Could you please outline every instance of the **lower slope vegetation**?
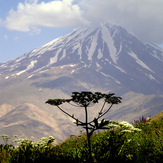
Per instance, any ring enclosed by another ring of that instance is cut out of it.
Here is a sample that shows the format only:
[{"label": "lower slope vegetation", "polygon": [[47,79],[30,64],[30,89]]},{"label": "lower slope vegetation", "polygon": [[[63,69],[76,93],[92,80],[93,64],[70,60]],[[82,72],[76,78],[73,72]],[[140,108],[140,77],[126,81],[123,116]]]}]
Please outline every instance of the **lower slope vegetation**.
[{"label": "lower slope vegetation", "polygon": [[[94,134],[91,139],[92,151],[93,162],[111,162],[115,161],[128,162],[134,162],[138,163],[143,162],[149,162],[158,163],[163,161],[163,111],[157,115],[153,117],[149,120],[144,118],[139,119],[133,123],[134,127],[141,129],[141,131],[137,131],[131,132],[131,130],[122,130],[122,128],[115,128],[105,131]],[[6,162],[24,163],[37,162],[64,162],[62,161],[71,162],[88,162],[88,153],[87,142],[85,133],[81,132],[78,136],[73,135],[64,141],[59,143],[60,144],[53,145],[54,137],[43,138],[37,142],[33,142],[27,139],[17,139],[18,145],[19,146],[15,146],[7,144],[8,138],[5,134],[1,136],[4,140],[4,144],[0,144],[0,162]]]}]

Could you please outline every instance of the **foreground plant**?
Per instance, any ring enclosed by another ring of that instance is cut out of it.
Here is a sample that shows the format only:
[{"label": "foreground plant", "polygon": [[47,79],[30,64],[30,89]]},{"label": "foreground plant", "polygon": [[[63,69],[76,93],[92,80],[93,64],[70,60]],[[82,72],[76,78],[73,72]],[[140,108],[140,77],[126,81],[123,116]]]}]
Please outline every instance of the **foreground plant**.
[{"label": "foreground plant", "polygon": [[[45,103],[55,106],[59,109],[64,113],[73,119],[74,119],[77,126],[82,126],[86,131],[87,138],[88,144],[89,153],[89,157],[90,161],[92,159],[91,152],[91,147],[90,138],[94,131],[100,129],[110,129],[106,126],[108,125],[110,121],[102,119],[100,123],[99,124],[99,119],[103,117],[112,107],[115,104],[121,103],[121,97],[118,97],[114,96],[114,93],[106,94],[99,92],[91,93],[93,92],[86,92],[82,91],[84,92],[72,92],[71,98],[69,99],[50,99]],[[82,121],[78,119],[73,115],[70,114],[60,107],[63,103],[67,103],[77,107],[83,107],[85,111],[85,122]],[[102,106],[99,111],[98,115],[92,121],[88,121],[88,107],[91,107],[98,103],[99,103],[100,100],[103,100],[103,102]],[[106,105],[110,105],[108,106],[106,108]]]},{"label": "foreground plant", "polygon": [[3,140],[5,144],[5,145],[9,142],[7,141],[11,138],[7,135],[5,134],[1,135],[0,134],[0,138],[1,136]]}]

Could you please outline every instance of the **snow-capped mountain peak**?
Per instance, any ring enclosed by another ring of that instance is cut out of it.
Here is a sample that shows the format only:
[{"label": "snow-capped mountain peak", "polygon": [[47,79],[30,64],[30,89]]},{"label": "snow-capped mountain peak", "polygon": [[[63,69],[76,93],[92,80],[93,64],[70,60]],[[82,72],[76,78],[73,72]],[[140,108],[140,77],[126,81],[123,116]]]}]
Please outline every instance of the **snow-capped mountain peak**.
[{"label": "snow-capped mountain peak", "polygon": [[102,75],[104,78],[109,78],[115,82],[120,85],[131,83],[135,83],[132,81],[140,81],[142,85],[147,82],[155,85],[155,87],[159,88],[163,80],[162,73],[163,75],[163,50],[158,48],[150,43],[146,43],[142,42],[123,28],[122,27],[106,23],[96,27],[84,28],[76,29],[70,33],[64,36],[58,38],[46,44],[41,47],[37,48],[14,60],[0,65],[0,73],[6,80],[12,77],[16,77],[27,74],[30,76],[34,73],[36,73],[49,70],[51,68],[61,66],[59,67],[64,67],[66,65],[77,65],[72,68],[72,74],[76,73],[80,70],[84,68],[91,68]]}]

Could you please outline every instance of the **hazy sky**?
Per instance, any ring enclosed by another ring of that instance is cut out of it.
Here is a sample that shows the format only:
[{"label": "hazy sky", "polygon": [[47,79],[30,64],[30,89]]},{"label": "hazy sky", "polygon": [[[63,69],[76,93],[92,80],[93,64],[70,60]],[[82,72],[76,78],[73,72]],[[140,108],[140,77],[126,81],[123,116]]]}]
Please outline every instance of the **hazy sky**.
[{"label": "hazy sky", "polygon": [[129,31],[144,41],[160,44],[163,48],[163,0],[0,0],[0,62],[4,62],[15,58],[22,55],[27,52],[48,42],[58,37],[68,33],[75,28],[85,26],[94,25],[98,24],[102,22],[109,22],[113,24],[121,25]]}]

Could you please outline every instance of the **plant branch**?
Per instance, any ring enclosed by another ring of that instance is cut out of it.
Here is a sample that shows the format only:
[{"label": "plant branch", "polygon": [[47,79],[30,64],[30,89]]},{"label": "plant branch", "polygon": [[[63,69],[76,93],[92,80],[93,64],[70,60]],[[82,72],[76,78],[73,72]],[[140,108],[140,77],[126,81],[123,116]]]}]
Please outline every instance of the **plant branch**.
[{"label": "plant branch", "polygon": [[100,115],[101,115],[103,110],[106,103],[106,101],[105,101],[99,113],[98,117],[100,117]]},{"label": "plant branch", "polygon": [[[109,108],[102,114],[100,115],[96,118],[97,120],[101,118],[103,116],[110,110],[113,105],[112,103]],[[94,120],[91,121],[87,124],[90,124],[90,126],[93,121],[94,123]],[[102,105],[104,106],[106,102]],[[102,109],[100,110],[103,110],[103,106]]]},{"label": "plant branch", "polygon": [[96,119],[98,119],[105,115],[111,108],[113,106],[113,102],[108,109],[102,114]]},{"label": "plant branch", "polygon": [[62,109],[61,107],[57,106],[61,111],[73,119],[77,121],[75,122],[81,122],[79,123],[83,124],[83,122],[79,120],[72,115],[71,115]]}]

